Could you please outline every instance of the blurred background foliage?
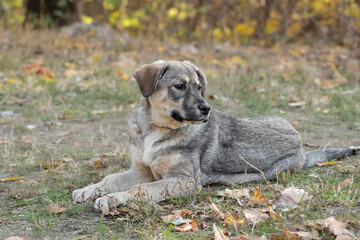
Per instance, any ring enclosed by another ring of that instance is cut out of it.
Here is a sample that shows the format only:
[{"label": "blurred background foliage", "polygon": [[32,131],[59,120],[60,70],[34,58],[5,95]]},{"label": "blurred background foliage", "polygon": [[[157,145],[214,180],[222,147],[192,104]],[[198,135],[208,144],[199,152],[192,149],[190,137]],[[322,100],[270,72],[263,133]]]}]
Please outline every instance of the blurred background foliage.
[{"label": "blurred background foliage", "polygon": [[220,0],[126,0],[0,0],[0,20],[5,28],[31,27],[32,28],[59,27],[70,24],[76,21],[81,21],[87,24],[102,24],[110,26],[121,32],[126,32],[133,36],[176,41],[182,40],[201,41],[205,39],[217,42],[228,42],[235,45],[257,43],[267,46],[279,42],[296,42],[300,41],[307,43],[320,40],[354,48],[360,47],[360,0],[228,0],[224,1]]}]

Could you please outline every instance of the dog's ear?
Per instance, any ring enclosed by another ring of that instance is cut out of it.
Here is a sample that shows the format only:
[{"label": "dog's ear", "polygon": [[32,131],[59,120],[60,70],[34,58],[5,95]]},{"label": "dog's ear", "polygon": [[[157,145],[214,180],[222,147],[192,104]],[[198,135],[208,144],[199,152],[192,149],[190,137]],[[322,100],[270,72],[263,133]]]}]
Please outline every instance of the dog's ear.
[{"label": "dog's ear", "polygon": [[194,69],[198,76],[199,80],[200,81],[202,86],[201,91],[202,96],[204,96],[204,93],[206,89],[207,85],[207,80],[205,75],[204,72],[199,69],[196,65],[189,61],[185,61],[183,62],[189,65],[193,68],[194,68]]},{"label": "dog's ear", "polygon": [[157,64],[156,62],[154,63],[145,65],[134,72],[133,75],[137,82],[139,86],[141,92],[144,97],[148,97],[152,95],[154,92],[156,88],[158,81],[165,73],[169,66],[161,64]]}]

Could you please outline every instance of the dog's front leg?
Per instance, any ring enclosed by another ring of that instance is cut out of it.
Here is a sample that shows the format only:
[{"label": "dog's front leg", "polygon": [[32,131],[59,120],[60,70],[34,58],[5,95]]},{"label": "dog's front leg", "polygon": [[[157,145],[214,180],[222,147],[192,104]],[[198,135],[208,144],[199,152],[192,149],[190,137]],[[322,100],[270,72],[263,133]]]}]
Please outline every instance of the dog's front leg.
[{"label": "dog's front leg", "polygon": [[149,202],[155,202],[157,203],[164,200],[168,197],[175,197],[183,195],[187,195],[191,193],[196,187],[195,182],[189,177],[168,177],[170,178],[165,178],[158,181],[149,183],[141,184],[136,185],[127,191],[123,192],[118,192],[109,194],[97,199],[93,208],[97,211],[99,211],[103,208],[112,208],[116,207],[121,204],[125,204],[134,199],[141,198]]},{"label": "dog's front leg", "polygon": [[73,192],[73,200],[76,202],[84,202],[110,193],[114,193],[128,190],[132,187],[137,184],[146,183],[154,180],[153,179],[152,176],[142,169],[133,167],[129,170],[125,172],[121,173],[113,174],[106,176],[103,180],[98,183],[90,185],[81,189],[78,189]]}]

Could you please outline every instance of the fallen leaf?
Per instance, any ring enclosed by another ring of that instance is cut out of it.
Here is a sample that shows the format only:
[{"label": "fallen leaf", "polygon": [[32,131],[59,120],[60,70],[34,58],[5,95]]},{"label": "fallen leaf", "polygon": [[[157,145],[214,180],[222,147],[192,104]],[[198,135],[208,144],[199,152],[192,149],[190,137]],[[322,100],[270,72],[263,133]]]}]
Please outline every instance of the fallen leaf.
[{"label": "fallen leaf", "polygon": [[308,194],[305,190],[299,188],[291,187],[290,188],[286,188],[282,193],[283,196],[289,197],[297,203],[309,200],[310,198]]},{"label": "fallen leaf", "polygon": [[328,228],[331,233],[337,236],[342,235],[353,235],[350,231],[346,229],[346,223],[341,222],[337,221],[334,217],[330,217],[324,220],[323,219],[319,220],[310,220],[305,223],[310,227],[313,227],[317,229],[323,229],[323,227]]},{"label": "fallen leaf", "polygon": [[186,223],[179,226],[175,226],[174,228],[175,230],[180,232],[191,231],[198,231],[199,229],[199,228],[196,222],[194,221],[196,220],[192,220],[192,221]]},{"label": "fallen leaf", "polygon": [[348,178],[344,180],[339,186],[340,189],[343,189],[349,186],[349,185],[353,183],[353,178]]},{"label": "fallen leaf", "polygon": [[60,120],[65,120],[71,117],[71,114],[69,114],[67,115],[65,114],[61,116],[54,116],[55,119]]},{"label": "fallen leaf", "polygon": [[269,214],[272,219],[277,220],[282,220],[282,215],[277,213],[270,207],[266,209],[261,210],[264,212]]},{"label": "fallen leaf", "polygon": [[235,199],[238,198],[250,198],[249,190],[245,188],[243,189],[237,189],[229,190],[231,189],[226,189],[223,191],[219,191],[217,192],[217,196],[222,196]]},{"label": "fallen leaf", "polygon": [[3,182],[7,182],[18,181],[23,179],[26,177],[21,176],[19,177],[15,177],[1,178],[0,181]]},{"label": "fallen leaf", "polygon": [[12,236],[5,239],[8,240],[26,240],[29,238],[26,237],[22,238],[20,237]]},{"label": "fallen leaf", "polygon": [[294,201],[291,197],[285,196],[281,196],[272,206],[274,210],[288,211],[295,208],[299,207],[296,201]]},{"label": "fallen leaf", "polygon": [[51,204],[47,206],[47,209],[48,213],[53,214],[61,213],[65,211],[66,209],[57,204]]},{"label": "fallen leaf", "polygon": [[31,181],[27,181],[26,183],[34,185],[37,185],[38,183],[38,182],[34,180],[29,180]]},{"label": "fallen leaf", "polygon": [[345,167],[345,168],[350,170],[354,170],[356,167],[352,165],[348,165],[346,166]]},{"label": "fallen leaf", "polygon": [[188,209],[184,209],[182,210],[178,210],[172,211],[170,215],[162,216],[160,217],[167,223],[171,223],[179,221],[184,221],[183,217],[191,215],[193,213]]},{"label": "fallen leaf", "polygon": [[262,222],[270,218],[267,214],[263,213],[260,209],[256,208],[252,208],[254,209],[247,209],[243,210],[243,212],[245,216],[246,219],[251,221],[255,223]]},{"label": "fallen leaf", "polygon": [[254,196],[251,197],[249,203],[251,206],[258,205],[266,205],[270,203],[270,201],[264,196],[260,193],[259,189],[255,189],[254,192]]},{"label": "fallen leaf", "polygon": [[345,229],[346,225],[346,223],[341,222],[337,221],[334,217],[329,217],[323,221],[323,225],[328,228],[329,228],[330,232],[337,236],[338,235],[344,234],[348,234],[349,232],[349,231]]},{"label": "fallen leaf", "polygon": [[344,162],[342,161],[330,161],[328,162],[316,163],[317,166],[330,166],[340,164]]},{"label": "fallen leaf", "polygon": [[214,240],[229,240],[229,237],[226,236],[222,230],[218,228],[214,223],[213,225],[213,230],[214,236]]},{"label": "fallen leaf", "polygon": [[58,161],[56,160],[54,161],[50,164],[43,164],[41,165],[43,169],[47,170],[51,170],[57,168],[62,165],[63,165],[63,162],[62,161]]},{"label": "fallen leaf", "polygon": [[350,235],[341,234],[337,236],[335,240],[358,240],[358,238],[354,238],[349,236]]},{"label": "fallen leaf", "polygon": [[57,133],[57,135],[58,137],[62,137],[66,136],[70,134],[70,131],[64,131]]},{"label": "fallen leaf", "polygon": [[233,217],[230,212],[227,212],[226,215],[224,222],[225,224],[229,226],[233,226],[237,229],[238,228],[245,222],[243,218],[242,220],[239,216]]},{"label": "fallen leaf", "polygon": [[219,210],[217,206],[213,203],[209,206],[216,214],[218,218],[219,217],[223,219],[225,218],[225,214],[221,211]]}]

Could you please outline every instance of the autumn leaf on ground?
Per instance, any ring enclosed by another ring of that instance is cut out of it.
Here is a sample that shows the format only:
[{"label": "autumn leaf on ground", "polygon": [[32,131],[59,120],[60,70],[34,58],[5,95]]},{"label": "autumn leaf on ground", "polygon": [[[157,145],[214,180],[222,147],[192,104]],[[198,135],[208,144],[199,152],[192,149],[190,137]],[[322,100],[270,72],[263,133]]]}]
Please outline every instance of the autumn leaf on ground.
[{"label": "autumn leaf on ground", "polygon": [[354,179],[352,178],[348,178],[346,179],[340,184],[339,185],[339,190],[342,189],[346,188],[347,187],[351,184],[352,184]]},{"label": "autumn leaf on ground", "polygon": [[244,223],[244,219],[243,219],[238,216],[233,217],[230,212],[225,213],[226,217],[224,221],[225,224],[229,226],[234,226],[236,230],[237,229]]},{"label": "autumn leaf on ground", "polygon": [[346,225],[348,224],[341,222],[337,221],[334,217],[330,217],[324,220],[313,220],[307,221],[307,225],[310,227],[313,227],[318,229],[322,229],[323,227],[328,228],[330,232],[336,236],[346,235],[352,237],[354,237],[353,233],[346,229]]},{"label": "autumn leaf on ground", "polygon": [[51,170],[57,168],[62,165],[63,165],[63,162],[61,161],[56,161],[58,160],[54,161],[50,164],[43,164],[41,165],[43,169],[47,170]]},{"label": "autumn leaf on ground", "polygon": [[[184,221],[183,217],[191,215],[193,213],[188,209],[185,209],[181,210],[172,211],[170,215],[162,216],[160,217],[162,218],[164,222],[169,223],[179,222]],[[187,220],[189,220],[188,218]]]},{"label": "autumn leaf on ground", "polygon": [[196,220],[193,220],[184,224],[178,225],[180,226],[175,226],[174,228],[175,230],[180,232],[191,231],[198,231],[199,229],[199,228],[196,222],[194,221]]},{"label": "autumn leaf on ground", "polygon": [[64,131],[57,133],[58,138],[59,137],[63,137],[68,135],[72,132],[68,131]]},{"label": "autumn leaf on ground", "polygon": [[22,238],[20,237],[12,236],[5,239],[8,240],[26,240],[29,238],[26,237]]},{"label": "autumn leaf on ground", "polygon": [[260,205],[265,205],[270,204],[270,202],[266,197],[261,194],[259,189],[255,189],[254,192],[254,196],[251,197],[249,203],[251,206]]},{"label": "autumn leaf on ground", "polygon": [[71,114],[69,114],[67,115],[65,114],[61,116],[54,116],[55,119],[60,120],[65,120],[71,117]]},{"label": "autumn leaf on ground", "polygon": [[245,216],[246,219],[255,223],[262,222],[270,218],[267,214],[263,213],[260,209],[256,208],[252,208],[254,209],[247,209],[243,210],[243,212]]},{"label": "autumn leaf on ground", "polygon": [[214,240],[229,240],[229,237],[225,235],[225,233],[214,224],[213,225],[213,230],[214,236]]},{"label": "autumn leaf on ground", "polygon": [[282,220],[282,215],[275,212],[272,208],[273,207],[270,207],[266,209],[261,210],[263,211],[261,212],[268,213],[272,219],[277,220]]},{"label": "autumn leaf on ground", "polygon": [[344,162],[342,161],[330,161],[328,162],[316,163],[317,166],[330,166],[340,164]]},{"label": "autumn leaf on ground", "polygon": [[288,211],[292,209],[294,209],[299,207],[296,201],[294,201],[291,197],[285,196],[281,196],[272,206],[274,210]]},{"label": "autumn leaf on ground", "polygon": [[66,209],[57,204],[51,204],[47,206],[47,209],[48,213],[53,214],[61,213],[65,211]]},{"label": "autumn leaf on ground", "polygon": [[288,197],[292,198],[296,203],[299,203],[301,201],[303,202],[309,200],[310,198],[308,194],[305,190],[299,188],[293,187],[288,187],[290,188],[286,188],[283,192],[282,190],[282,195]]},{"label": "autumn leaf on ground", "polygon": [[216,213],[217,217],[219,217],[223,219],[225,218],[225,214],[220,210],[219,209],[213,202],[211,205],[210,203],[210,207],[209,205],[210,209],[211,209]]},{"label": "autumn leaf on ground", "polygon": [[238,198],[250,198],[249,190],[245,188],[243,189],[237,189],[229,190],[231,189],[226,189],[223,191],[219,191],[217,192],[217,196],[222,196],[235,199]]},{"label": "autumn leaf on ground", "polygon": [[54,73],[52,73],[49,69],[45,68],[43,68],[37,64],[33,64],[29,65],[23,66],[21,68],[21,71],[26,72],[33,72],[39,75],[47,77],[52,78],[54,77]]},{"label": "autumn leaf on ground", "polygon": [[293,240],[308,239],[317,239],[318,237],[318,236],[313,234],[313,233],[301,231],[297,232],[285,231],[284,230],[283,235],[286,240],[295,239]]},{"label": "autumn leaf on ground", "polygon": [[21,176],[19,177],[15,177],[1,178],[0,179],[1,182],[7,182],[18,181],[23,179],[26,177]]}]

